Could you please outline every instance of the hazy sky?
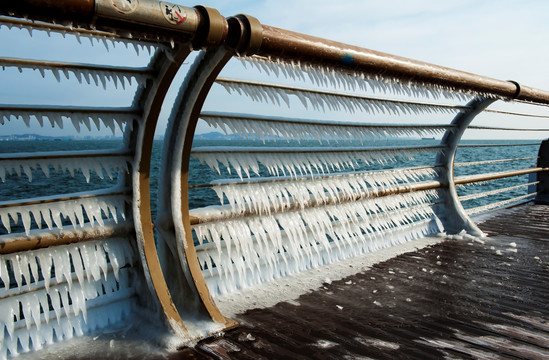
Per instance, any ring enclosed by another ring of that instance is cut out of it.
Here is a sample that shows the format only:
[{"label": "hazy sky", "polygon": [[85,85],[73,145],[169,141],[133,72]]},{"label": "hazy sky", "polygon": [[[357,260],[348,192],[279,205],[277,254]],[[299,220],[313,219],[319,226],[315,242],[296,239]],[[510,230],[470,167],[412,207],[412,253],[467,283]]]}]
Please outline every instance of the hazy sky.
[{"label": "hazy sky", "polygon": [[[526,85],[549,90],[549,23],[548,19],[549,1],[492,1],[433,1],[429,0],[409,1],[393,1],[347,0],[339,1],[317,0],[236,0],[216,1],[204,0],[200,4],[215,7],[225,16],[247,13],[258,18],[261,23],[351,44],[505,80],[514,80]],[[21,97],[30,103],[45,103],[63,84],[58,84],[54,81],[44,82],[38,73],[32,75],[26,85],[19,82],[20,75],[13,67],[10,72],[0,72],[0,104],[20,103]],[[48,53],[61,54],[69,61],[85,62],[95,55],[94,61],[101,61],[101,53],[93,54],[92,49],[84,54],[78,51],[70,52],[49,46],[44,49],[40,36],[36,35],[31,39],[34,43],[30,44],[21,31],[21,40],[16,39],[7,41],[0,30],[0,56],[18,56],[36,58]],[[100,98],[99,89],[96,97],[94,92],[77,93],[79,86],[75,82],[74,89],[63,99],[68,104],[84,104],[92,106],[96,103],[106,105]],[[30,130],[12,121],[11,125],[2,127],[4,132],[24,133]],[[126,64],[125,49],[111,49],[109,56],[115,55],[121,64]],[[115,94],[108,84],[108,90],[114,94],[108,98],[117,107],[116,101],[125,96]],[[57,130],[44,128],[40,131],[48,135]],[[196,4],[175,0],[183,5],[192,6]],[[63,132],[74,131],[69,124]],[[66,39],[59,38],[58,44],[67,43]],[[123,101],[131,101],[131,97]]]}]

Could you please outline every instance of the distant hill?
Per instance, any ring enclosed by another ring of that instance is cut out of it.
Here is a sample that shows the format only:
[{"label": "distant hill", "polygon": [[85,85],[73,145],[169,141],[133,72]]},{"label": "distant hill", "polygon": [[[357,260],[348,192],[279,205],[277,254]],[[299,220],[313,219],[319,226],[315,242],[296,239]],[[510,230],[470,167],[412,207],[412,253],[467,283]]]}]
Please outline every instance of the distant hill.
[{"label": "distant hill", "polygon": [[98,137],[86,136],[82,137],[78,136],[47,136],[36,134],[18,134],[16,135],[0,135],[0,141],[30,141],[34,140],[43,141],[54,141],[77,140],[120,140],[121,137],[108,136]]}]

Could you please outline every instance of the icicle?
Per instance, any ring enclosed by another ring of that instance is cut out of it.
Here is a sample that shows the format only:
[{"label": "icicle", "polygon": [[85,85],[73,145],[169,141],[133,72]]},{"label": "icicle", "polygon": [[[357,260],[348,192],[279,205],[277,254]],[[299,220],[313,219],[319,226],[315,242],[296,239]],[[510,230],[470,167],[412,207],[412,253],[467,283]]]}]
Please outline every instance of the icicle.
[{"label": "icicle", "polygon": [[114,135],[115,131],[115,123],[117,124],[119,129],[123,132],[125,126],[131,125],[134,117],[132,115],[122,114],[115,114],[101,113],[101,115],[93,114],[92,115],[79,113],[75,110],[69,113],[51,112],[36,110],[21,110],[16,114],[12,114],[0,111],[0,124],[13,119],[21,119],[29,128],[31,125],[30,121],[31,117],[35,119],[40,127],[44,126],[43,119],[47,120],[52,127],[57,127],[63,130],[63,123],[64,119],[69,119],[78,133],[83,125],[90,130],[91,130],[89,121],[91,116],[99,131],[101,122],[105,128],[110,128]]},{"label": "icicle", "polygon": [[[32,179],[32,173],[37,171],[39,167],[47,178],[49,175],[49,168],[50,166],[57,170],[64,172],[69,172],[73,178],[76,170],[80,170],[88,183],[90,179],[90,170],[92,169],[99,178],[103,179],[103,171],[106,171],[112,180],[111,168],[116,172],[122,172],[127,173],[128,169],[127,165],[129,158],[121,156],[99,156],[95,157],[85,157],[78,159],[51,158],[37,159],[0,160],[0,179],[5,182],[6,174],[10,174],[10,169],[15,169],[19,172],[21,168],[31,183]],[[45,157],[49,154],[44,153]]]},{"label": "icicle", "polygon": [[[371,100],[349,95],[341,95],[334,93],[321,93],[308,89],[289,89],[278,87],[275,85],[268,85],[257,83],[244,83],[236,82],[226,79],[218,79],[217,83],[222,85],[227,90],[229,94],[234,90],[249,97],[254,101],[265,102],[270,102],[275,105],[280,105],[280,99],[284,99],[290,95],[296,96],[306,110],[310,103],[313,109],[325,111],[325,106],[332,110],[338,110],[342,109],[352,114],[359,110],[376,114],[383,114],[391,109],[396,115],[407,114],[413,109],[414,112],[428,114],[433,112],[448,113],[457,113],[463,110],[458,107],[446,107],[441,105],[427,104],[410,104],[396,100],[392,101],[381,99]],[[373,111],[370,104],[376,105]]]},{"label": "icicle", "polygon": [[[224,293],[234,291],[282,276],[302,271],[353,256],[372,251],[423,236],[437,230],[436,222],[433,222],[434,213],[429,204],[439,194],[435,191],[415,192],[373,199],[369,198],[342,204],[309,207],[263,216],[247,216],[241,219],[227,220],[192,226],[201,244],[197,247],[198,255],[203,270],[211,276],[224,279],[216,282],[215,292]],[[404,238],[393,235],[403,233],[400,229],[405,229],[406,234]],[[233,200],[231,194],[227,191],[229,202]],[[426,230],[425,223],[430,230]]]},{"label": "icicle", "polygon": [[[406,94],[410,96],[423,97],[430,97],[437,99],[441,97],[463,101],[467,100],[472,96],[486,94],[474,93],[462,93],[454,89],[446,88],[441,86],[419,83],[410,81],[406,82],[402,82],[397,79],[384,77],[377,75],[367,75],[345,69],[342,72],[341,69],[324,66],[314,65],[302,63],[290,63],[280,59],[273,59],[254,56],[252,57],[240,57],[239,59],[244,68],[248,65],[261,71],[262,70],[268,74],[273,73],[278,77],[282,76],[287,79],[304,81],[306,76],[309,81],[315,85],[325,87],[329,85],[346,90],[349,89],[354,91],[357,88],[363,91],[367,90],[367,83],[371,91],[376,92],[391,92],[397,94]],[[271,71],[264,71],[268,69]]]},{"label": "icicle", "polygon": [[281,148],[249,148],[244,151],[235,151],[231,148],[216,147],[214,148],[195,148],[192,153],[193,157],[206,164],[212,169],[220,173],[219,164],[223,164],[229,172],[231,167],[235,169],[242,180],[242,171],[248,175],[250,170],[258,174],[260,162],[268,169],[270,175],[277,176],[279,170],[285,175],[287,171],[291,176],[296,177],[298,172],[311,175],[329,173],[337,169],[353,169],[359,165],[358,160],[367,165],[373,162],[384,163],[388,161],[393,162],[398,158],[413,160],[413,155],[438,150],[438,148],[423,147],[400,149],[383,148],[366,150],[362,149],[340,148],[333,152],[308,147],[308,152],[287,150],[280,152]]},{"label": "icicle", "polygon": [[[118,211],[125,219],[125,202],[129,200],[124,196],[116,195],[108,198],[100,199],[94,197],[71,200],[67,200],[54,203],[49,203],[17,206],[0,209],[0,219],[4,227],[11,234],[11,228],[8,217],[10,217],[16,222],[18,215],[21,217],[26,234],[29,235],[31,228],[31,219],[30,214],[40,214],[36,220],[39,224],[46,216],[46,223],[51,224],[55,223],[58,228],[62,228],[60,217],[69,217],[73,226],[76,227],[77,221],[80,226],[84,226],[84,210],[92,225],[95,219],[100,225],[103,221],[101,213],[102,209],[110,205],[114,211]],[[103,215],[108,218],[110,214],[106,213]]]}]

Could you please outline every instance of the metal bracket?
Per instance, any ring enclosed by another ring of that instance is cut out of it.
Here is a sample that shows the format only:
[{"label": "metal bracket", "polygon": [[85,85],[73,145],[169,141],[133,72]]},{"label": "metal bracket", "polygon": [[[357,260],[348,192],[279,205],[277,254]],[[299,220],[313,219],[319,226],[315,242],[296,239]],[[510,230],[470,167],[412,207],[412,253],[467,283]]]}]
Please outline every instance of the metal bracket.
[{"label": "metal bracket", "polygon": [[447,131],[441,140],[441,144],[447,147],[444,151],[439,153],[437,157],[437,164],[442,165],[445,170],[441,177],[441,182],[445,192],[443,196],[443,208],[439,213],[442,215],[441,220],[447,232],[452,233],[458,233],[463,230],[472,235],[477,236],[483,236],[484,234],[470,218],[466,213],[459,199],[454,180],[454,162],[455,156],[458,146],[465,131],[475,117],[490,105],[498,99],[495,98],[475,98],[466,105],[472,109],[470,111],[459,113],[452,121],[453,128]]}]

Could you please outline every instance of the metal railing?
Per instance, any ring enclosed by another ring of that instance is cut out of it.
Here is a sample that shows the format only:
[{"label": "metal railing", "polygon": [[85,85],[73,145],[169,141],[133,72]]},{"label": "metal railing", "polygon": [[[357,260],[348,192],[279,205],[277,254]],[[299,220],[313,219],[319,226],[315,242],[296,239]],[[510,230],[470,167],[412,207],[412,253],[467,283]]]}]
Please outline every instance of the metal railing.
[{"label": "metal railing", "polygon": [[[168,4],[142,0],[117,9],[113,1],[64,0],[60,1],[10,1],[0,4],[0,33],[18,40],[48,42],[78,48],[84,55],[73,61],[39,54],[28,59],[14,51],[0,54],[4,77],[58,85],[43,98],[31,98],[22,90],[16,100],[0,98],[0,126],[12,131],[22,124],[35,134],[48,125],[60,131],[68,126],[93,138],[107,128],[118,137],[99,150],[95,141],[4,142],[0,148],[0,303],[4,333],[0,354],[3,358],[38,349],[51,343],[131,322],[137,313],[165,326],[182,345],[238,325],[218,310],[214,298],[287,275],[438,233],[483,235],[470,216],[495,208],[547,197],[547,142],[515,141],[461,142],[465,132],[491,138],[491,134],[546,134],[548,92],[524,86],[304,35],[264,25],[247,14],[225,19],[215,9]],[[171,86],[180,88],[168,120],[161,151],[157,150],[161,110]],[[172,84],[179,70],[188,73],[182,84]],[[221,130],[211,141],[202,133]],[[84,54],[90,49],[98,52],[91,57]]]}]

